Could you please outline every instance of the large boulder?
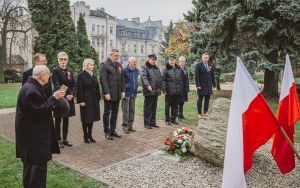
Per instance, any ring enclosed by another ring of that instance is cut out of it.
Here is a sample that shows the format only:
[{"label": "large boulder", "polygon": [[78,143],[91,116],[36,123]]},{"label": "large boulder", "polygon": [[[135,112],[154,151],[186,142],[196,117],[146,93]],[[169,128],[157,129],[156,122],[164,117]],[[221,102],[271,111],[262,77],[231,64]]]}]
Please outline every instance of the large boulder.
[{"label": "large boulder", "polygon": [[213,103],[210,108],[205,119],[200,119],[199,121],[197,130],[195,131],[194,140],[194,145],[192,151],[195,155],[204,159],[218,166],[223,166],[225,149],[226,137],[228,122],[229,111],[230,105],[230,100],[223,98],[217,98]]}]

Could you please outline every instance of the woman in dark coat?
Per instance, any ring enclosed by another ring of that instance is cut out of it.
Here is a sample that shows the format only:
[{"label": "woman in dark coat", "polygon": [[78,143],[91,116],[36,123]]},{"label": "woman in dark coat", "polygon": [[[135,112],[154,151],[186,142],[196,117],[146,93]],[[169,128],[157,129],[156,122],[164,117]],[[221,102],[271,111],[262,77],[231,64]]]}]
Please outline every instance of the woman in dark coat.
[{"label": "woman in dark coat", "polygon": [[183,110],[184,103],[188,101],[189,83],[189,77],[188,72],[186,66],[186,60],[184,56],[180,56],[182,57],[179,57],[179,68],[181,72],[182,82],[182,92],[180,96],[178,108],[178,118],[183,119],[184,119]]},{"label": "woman in dark coat", "polygon": [[78,75],[77,82],[77,103],[79,103],[80,107],[80,112],[83,131],[84,137],[84,141],[85,143],[96,142],[93,138],[92,136],[92,132],[93,122],[101,120],[100,119],[100,104],[99,104],[101,97],[100,92],[99,83],[97,78],[93,72],[94,66],[94,61],[91,59],[85,59],[83,63],[83,71]]},{"label": "woman in dark coat", "polygon": [[52,80],[54,87],[54,91],[58,90],[60,89],[62,85],[64,85],[68,87],[65,98],[68,102],[70,107],[70,109],[69,113],[67,117],[62,117],[61,113],[60,115],[60,111],[57,107],[54,111],[55,123],[55,127],[58,141],[62,140],[61,139],[61,129],[60,125],[63,118],[63,139],[62,143],[59,143],[61,148],[65,147],[63,145],[69,146],[73,146],[72,145],[67,139],[69,123],[69,117],[71,117],[75,115],[74,95],[75,89],[75,82],[72,71],[68,68],[67,67],[68,60],[68,56],[65,52],[61,52],[59,53],[58,54],[58,59],[59,67],[53,70],[52,73]]},{"label": "woman in dark coat", "polygon": [[47,163],[52,157],[52,153],[60,153],[57,141],[55,137],[55,133],[52,121],[51,111],[58,99],[63,98],[65,93],[62,91],[55,91],[52,96],[48,97],[45,91],[45,85],[47,84],[50,74],[49,69],[44,65],[36,65],[33,70],[33,76],[29,77],[21,89],[18,96],[15,122],[16,144],[16,157],[21,159],[23,163],[23,184],[25,188],[32,187],[46,187]]}]

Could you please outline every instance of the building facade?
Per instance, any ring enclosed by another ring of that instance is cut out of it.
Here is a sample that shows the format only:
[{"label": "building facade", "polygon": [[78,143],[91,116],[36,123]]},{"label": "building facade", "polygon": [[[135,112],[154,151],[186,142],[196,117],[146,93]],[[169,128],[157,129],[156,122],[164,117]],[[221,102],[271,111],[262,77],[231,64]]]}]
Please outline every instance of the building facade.
[{"label": "building facade", "polygon": [[108,56],[109,51],[113,48],[116,48],[116,29],[117,19],[113,16],[106,13],[104,8],[97,9],[95,10],[91,10],[90,6],[86,5],[84,1],[78,1],[73,4],[70,8],[72,16],[73,21],[75,25],[75,28],[77,28],[77,22],[79,18],[80,14],[82,14],[84,18],[86,25],[87,34],[92,46],[94,47],[99,56],[99,61],[101,62],[105,60]]},{"label": "building facade", "polygon": [[161,20],[159,21],[153,21],[149,18],[147,21],[141,22],[139,16],[130,20],[126,19],[118,19],[117,24],[117,31],[116,35],[117,41],[117,47],[121,53],[121,60],[120,60],[123,65],[126,65],[130,56],[138,57],[137,58],[139,65],[145,63],[149,54],[155,54],[159,55],[160,48],[160,44],[163,39],[164,33],[164,27]]}]

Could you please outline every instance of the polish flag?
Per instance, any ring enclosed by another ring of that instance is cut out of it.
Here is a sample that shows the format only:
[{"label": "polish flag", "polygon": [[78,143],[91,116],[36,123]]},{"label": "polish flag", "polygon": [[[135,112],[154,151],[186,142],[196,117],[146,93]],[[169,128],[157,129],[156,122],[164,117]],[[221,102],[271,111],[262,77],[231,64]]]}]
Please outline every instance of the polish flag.
[{"label": "polish flag", "polygon": [[[297,89],[295,83],[291,65],[290,60],[288,55],[286,55],[286,60],[283,77],[278,108],[277,117],[279,123],[287,134],[292,143],[294,143],[294,126],[296,121],[300,119],[300,110],[298,98]],[[284,138],[280,132],[276,132],[273,141],[273,146],[271,152],[278,166],[278,167],[282,174],[287,173],[291,171],[295,168],[295,155],[292,149]]]},{"label": "polish flag", "polygon": [[227,132],[225,155],[223,174],[222,188],[242,188],[247,187],[245,179],[245,175],[252,166],[252,158],[255,151],[269,140],[279,126],[276,118],[267,104],[264,98],[239,57],[238,57],[233,89],[232,93]]}]

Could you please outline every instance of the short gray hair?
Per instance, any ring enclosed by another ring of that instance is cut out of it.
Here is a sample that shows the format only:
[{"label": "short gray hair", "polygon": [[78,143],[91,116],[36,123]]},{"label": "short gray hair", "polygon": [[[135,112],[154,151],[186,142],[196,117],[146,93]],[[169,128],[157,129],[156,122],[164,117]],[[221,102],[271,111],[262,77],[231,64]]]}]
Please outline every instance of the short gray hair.
[{"label": "short gray hair", "polygon": [[66,56],[68,59],[68,56],[66,52],[59,52],[57,56],[58,60],[61,56]]},{"label": "short gray hair", "polygon": [[128,61],[131,62],[132,60],[136,60],[136,57],[132,57],[134,56],[130,57],[129,57]]},{"label": "short gray hair", "polygon": [[50,71],[48,67],[45,65],[38,65],[34,67],[33,70],[32,77],[36,79],[38,76],[46,74],[50,75]]},{"label": "short gray hair", "polygon": [[83,70],[86,70],[88,64],[95,64],[93,59],[89,58],[85,58],[87,59],[84,59],[83,64]]}]

